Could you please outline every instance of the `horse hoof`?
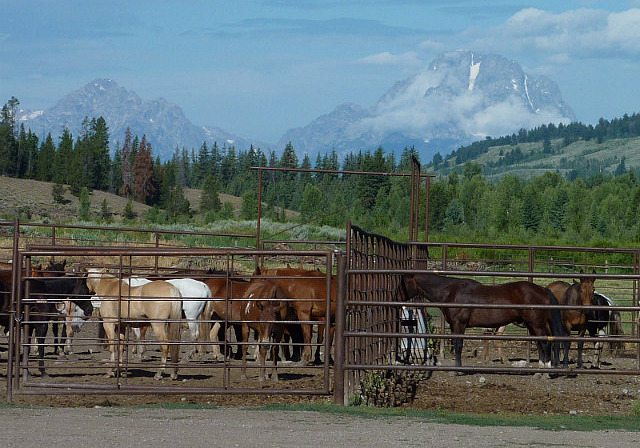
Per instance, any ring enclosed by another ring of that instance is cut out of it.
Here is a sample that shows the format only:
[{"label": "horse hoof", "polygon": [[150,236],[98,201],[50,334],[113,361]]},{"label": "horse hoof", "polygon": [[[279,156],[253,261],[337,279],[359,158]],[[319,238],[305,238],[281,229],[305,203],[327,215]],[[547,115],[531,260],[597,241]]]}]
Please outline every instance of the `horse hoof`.
[{"label": "horse hoof", "polygon": [[154,380],[161,380],[163,376],[162,373],[159,372],[154,375]]}]

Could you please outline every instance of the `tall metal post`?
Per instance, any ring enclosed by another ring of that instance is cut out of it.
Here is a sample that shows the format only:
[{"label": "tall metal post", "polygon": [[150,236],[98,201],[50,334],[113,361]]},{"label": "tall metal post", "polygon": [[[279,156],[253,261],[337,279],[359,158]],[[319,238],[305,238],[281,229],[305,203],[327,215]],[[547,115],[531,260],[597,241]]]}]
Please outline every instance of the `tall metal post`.
[{"label": "tall metal post", "polygon": [[261,242],[260,240],[261,230],[261,213],[262,191],[262,175],[263,171],[258,169],[258,187],[257,202],[258,200],[257,209],[257,224],[256,245],[256,249],[260,250],[260,246]]},{"label": "tall metal post", "polygon": [[345,395],[345,374],[344,370],[345,358],[345,343],[344,336],[346,320],[346,305],[345,307],[346,299],[347,282],[346,269],[346,253],[341,253],[337,255],[337,278],[338,282],[337,289],[336,305],[335,328],[335,334],[334,341],[335,345],[334,386],[334,404],[340,405],[344,406],[348,399]]}]

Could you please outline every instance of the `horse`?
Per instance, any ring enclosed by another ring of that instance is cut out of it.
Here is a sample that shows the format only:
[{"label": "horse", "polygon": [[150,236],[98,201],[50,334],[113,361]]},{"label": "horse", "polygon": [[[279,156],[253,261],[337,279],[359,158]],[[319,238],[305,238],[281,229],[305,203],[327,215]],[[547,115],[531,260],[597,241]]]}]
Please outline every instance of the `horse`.
[{"label": "horse", "polygon": [[[204,282],[189,278],[177,278],[164,280],[176,287],[180,292],[182,296],[182,310],[187,321],[192,341],[197,341],[200,337],[200,326],[197,320],[201,317],[208,318],[211,316],[205,316],[204,312],[207,304],[212,298],[212,294],[210,288]],[[123,280],[133,286],[140,286],[152,282],[152,280],[140,277],[130,277]],[[137,329],[136,335],[141,342],[144,338],[148,326]],[[202,352],[202,345],[192,346],[192,350],[188,353],[187,358],[192,358],[196,352]],[[139,344],[138,349],[138,356],[142,358],[143,344]]]},{"label": "horse", "polygon": [[241,379],[247,379],[246,368],[246,361],[247,345],[250,327],[257,332],[259,361],[261,367],[259,381],[267,380],[266,367],[266,357],[271,337],[273,336],[272,355],[273,364],[272,371],[272,379],[278,382],[277,365],[278,355],[277,357],[278,345],[282,339],[285,325],[277,322],[286,320],[288,307],[285,293],[279,285],[267,280],[256,279],[251,282],[244,294],[244,301],[239,302],[241,306],[240,317],[242,321],[242,370]]},{"label": "horse", "polygon": [[[623,335],[624,333],[622,326],[620,312],[616,311],[600,309],[595,309],[587,311],[587,331],[591,337],[601,336],[605,334],[605,329],[608,325],[608,331],[609,335]],[[593,305],[598,306],[613,306],[613,301],[608,297],[598,292],[594,292],[593,299]],[[620,342],[610,342],[610,349],[612,353],[619,354],[622,352],[624,344]],[[596,354],[596,366],[600,367],[600,360],[603,343],[595,342]]]},{"label": "horse", "polygon": [[[503,336],[506,330],[506,324],[497,328],[487,329],[483,330],[483,335],[492,335]],[[503,353],[501,341],[496,339],[495,343],[498,353],[498,357],[501,363],[506,363],[506,358]],[[483,361],[487,363],[489,356],[489,349],[490,341],[485,341],[482,352],[483,354]]]},{"label": "horse", "polygon": [[[581,279],[581,281],[572,284],[562,281],[557,281],[550,283],[547,287],[553,294],[560,305],[591,306],[593,299],[595,278],[591,277]],[[567,335],[573,331],[577,331],[580,338],[584,337],[587,327],[587,320],[588,311],[583,309],[562,309],[560,312],[562,322]],[[578,355],[577,364],[578,368],[583,368],[582,355],[584,341],[578,341]],[[570,340],[563,344],[564,348],[564,357],[563,364],[564,368],[568,368],[568,354],[570,346]]]},{"label": "horse", "polygon": [[[549,290],[530,282],[520,281],[496,285],[485,285],[475,280],[450,277],[433,274],[404,274],[399,285],[403,294],[410,299],[418,295],[431,302],[439,302],[448,304],[527,305],[549,305],[552,295]],[[532,309],[520,308],[471,308],[462,306],[460,307],[441,307],[442,312],[454,335],[463,335],[467,327],[495,328],[512,323],[523,323],[531,335],[551,337],[550,321],[553,315],[547,309],[539,308]],[[544,341],[537,341],[539,353],[539,361],[541,365],[550,365],[550,345]],[[460,368],[463,342],[463,338],[457,338],[453,341],[455,352],[455,365]]]},{"label": "horse", "polygon": [[3,332],[6,336],[9,332],[10,318],[11,296],[11,291],[12,289],[11,284],[0,280],[0,324],[3,328]]},{"label": "horse", "polygon": [[69,300],[79,307],[83,312],[85,319],[92,315],[93,308],[88,287],[84,278],[58,277],[28,278],[30,300],[34,300],[30,304],[30,322],[27,326],[27,338],[35,338],[38,349],[38,358],[39,370],[42,377],[46,376],[44,365],[44,342],[48,331],[49,321],[64,312],[64,301]]},{"label": "horse", "polygon": [[[146,327],[151,326],[156,336],[161,341],[161,366],[154,377],[157,381],[162,378],[167,366],[167,360],[170,355],[174,367],[169,377],[174,380],[178,378],[178,369],[179,347],[182,310],[182,297],[180,291],[174,285],[162,280],[156,280],[140,286],[134,287],[100,269],[90,269],[86,281],[89,290],[101,299],[100,311],[107,340],[114,341],[118,330],[120,340],[124,340],[126,327]],[[115,365],[115,344],[111,342],[109,346],[112,361]],[[123,344],[119,344],[119,359],[122,364],[122,352]],[[113,368],[107,373],[107,377],[116,376]]]},{"label": "horse", "polygon": [[58,311],[64,316],[63,318],[63,328],[61,342],[63,345],[63,352],[66,356],[72,353],[72,340],[75,334],[81,331],[85,321],[84,311],[73,302],[69,300],[62,301],[62,309]]},{"label": "horse", "polygon": [[[257,275],[271,276],[268,278],[280,286],[290,300],[289,305],[296,315],[301,326],[304,344],[304,352],[300,364],[307,365],[311,360],[312,321],[326,322],[327,309],[326,305],[327,297],[327,289],[326,274],[318,270],[309,270],[288,267],[274,270],[256,270]],[[330,285],[331,300],[330,305],[331,319],[335,318],[336,309],[337,285],[336,279],[332,277]],[[323,340],[324,325],[320,324],[318,328],[318,344]],[[320,349],[318,348],[315,355],[314,363],[320,364]],[[330,322],[329,344],[331,348],[333,333],[333,328]]]},{"label": "horse", "polygon": [[[238,322],[241,318],[243,304],[239,301],[246,296],[246,292],[252,282],[243,279],[233,278],[227,278],[227,271],[210,270],[207,274],[226,275],[223,277],[209,277],[200,279],[210,288],[213,300],[209,301],[205,309],[204,315],[210,318],[216,317],[229,323],[235,334],[236,341],[242,340],[242,325]],[[225,329],[219,322],[215,322],[210,329],[209,334],[212,345],[214,359],[221,361],[225,359],[225,355],[221,353],[219,344],[221,333],[224,338]],[[234,358],[238,360],[242,358],[242,352],[239,346],[235,353]]]}]

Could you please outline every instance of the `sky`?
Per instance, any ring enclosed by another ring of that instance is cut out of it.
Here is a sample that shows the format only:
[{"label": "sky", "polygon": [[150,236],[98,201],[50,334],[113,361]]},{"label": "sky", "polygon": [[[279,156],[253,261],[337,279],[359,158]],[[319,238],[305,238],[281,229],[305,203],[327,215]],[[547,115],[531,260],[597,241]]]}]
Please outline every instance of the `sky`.
[{"label": "sky", "polygon": [[530,76],[545,75],[557,83],[566,102],[572,107],[579,121],[595,124],[602,117],[609,119],[640,110],[640,0],[599,1],[595,0],[532,1],[502,0],[267,0],[263,1],[173,0],[115,0],[99,2],[80,0],[0,0],[0,104],[15,96],[25,109],[46,109],[67,94],[98,78],[109,78],[148,101],[161,97],[178,105],[195,125],[218,126],[229,133],[273,144],[290,128],[304,126],[343,103],[354,103],[368,109],[397,82],[419,73],[441,52],[461,49],[498,54],[517,61]]}]

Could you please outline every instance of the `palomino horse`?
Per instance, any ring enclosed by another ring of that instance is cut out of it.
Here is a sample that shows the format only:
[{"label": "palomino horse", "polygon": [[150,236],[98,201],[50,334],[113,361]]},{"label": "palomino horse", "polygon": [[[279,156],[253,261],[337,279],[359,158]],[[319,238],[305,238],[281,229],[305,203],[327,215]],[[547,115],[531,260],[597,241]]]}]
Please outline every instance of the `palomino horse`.
[{"label": "palomino horse", "polygon": [[246,358],[249,327],[253,328],[257,333],[259,358],[261,369],[259,377],[260,381],[268,379],[265,368],[267,353],[272,335],[274,340],[272,351],[273,366],[272,371],[272,380],[278,381],[277,369],[278,345],[281,342],[284,330],[284,324],[277,322],[286,320],[287,310],[287,302],[285,294],[280,286],[270,281],[258,279],[254,279],[246,290],[244,296],[245,300],[241,302],[242,338],[242,378],[246,380]]},{"label": "palomino horse", "polygon": [[[562,281],[554,281],[546,287],[552,291],[559,305],[591,306],[593,301],[595,277],[582,278],[581,281],[572,284]],[[562,322],[567,335],[573,331],[577,331],[580,338],[584,337],[587,329],[587,316],[589,311],[584,309],[562,309],[560,312]],[[578,345],[578,354],[577,365],[579,369],[583,366],[582,359],[582,354],[584,342],[579,340]],[[570,341],[563,344],[564,348],[564,357],[563,364],[564,368],[568,368],[568,354],[570,346]]]},{"label": "palomino horse", "polygon": [[[169,355],[174,366],[173,371],[170,375],[171,379],[177,379],[182,306],[181,301],[182,297],[180,291],[176,287],[165,281],[159,280],[150,282],[141,286],[134,287],[116,278],[102,270],[90,269],[86,280],[89,290],[101,299],[100,311],[107,340],[111,342],[109,346],[111,355],[111,361],[115,364],[116,354],[115,340],[117,329],[120,340],[124,340],[126,327],[146,327],[151,326],[156,337],[161,343],[161,366],[154,379],[161,379],[165,371]],[[119,358],[122,363],[122,351],[123,345],[121,342]],[[106,376],[114,376],[115,372],[111,369]]]},{"label": "palomino horse", "polygon": [[[270,280],[281,286],[290,301],[289,305],[296,314],[302,328],[304,344],[304,352],[300,363],[308,365],[311,359],[312,321],[326,322],[318,326],[318,344],[322,341],[326,324],[327,308],[327,275],[319,270],[308,270],[288,267],[279,269],[262,271],[258,269],[256,273],[260,275],[269,276]],[[337,285],[336,279],[332,277],[330,293],[331,294],[330,309],[331,320],[335,318],[336,309]],[[329,323],[329,347],[331,347],[333,332],[333,327]],[[315,362],[320,363],[319,347],[315,356]],[[329,359],[328,353],[325,359]]]},{"label": "palomino horse", "polygon": [[[623,335],[624,333],[622,326],[621,316],[619,311],[606,310],[600,309],[588,310],[587,317],[587,330],[591,337],[601,336],[605,335],[605,328],[608,328],[608,335]],[[594,292],[593,305],[598,306],[613,306],[613,301],[608,297],[598,292]],[[624,344],[620,342],[610,342],[610,351],[614,354],[618,354],[622,353]],[[596,366],[600,367],[600,361],[603,344],[597,341],[595,345],[596,351]]]},{"label": "palomino horse", "polygon": [[[497,285],[486,285],[471,279],[463,279],[431,274],[406,274],[402,276],[401,287],[408,299],[419,295],[431,302],[452,304],[523,305],[549,305],[552,294],[549,290],[530,282],[520,281]],[[531,335],[548,337],[552,335],[549,323],[551,316],[549,310],[538,308],[534,309],[518,308],[473,308],[461,306],[462,307],[442,307],[442,312],[454,335],[463,335],[467,327],[495,328],[515,322],[523,323]],[[550,352],[548,342],[538,341],[539,362],[544,365],[550,364]],[[457,338],[454,343],[456,366],[461,367],[463,339]]]},{"label": "palomino horse", "polygon": [[[200,325],[198,321],[199,318],[210,318],[210,315],[206,317],[203,313],[207,304],[212,298],[212,294],[210,288],[204,282],[189,278],[180,278],[176,279],[166,279],[164,280],[176,287],[180,292],[182,296],[182,309],[188,325],[192,341],[198,341],[200,338]],[[140,277],[132,277],[123,280],[133,286],[141,286],[151,282],[152,280]],[[193,346],[187,357],[190,358],[197,352],[202,353],[202,345]],[[136,335],[141,342],[144,338],[148,327],[141,327]],[[143,344],[138,344],[138,356],[142,357]]]}]

